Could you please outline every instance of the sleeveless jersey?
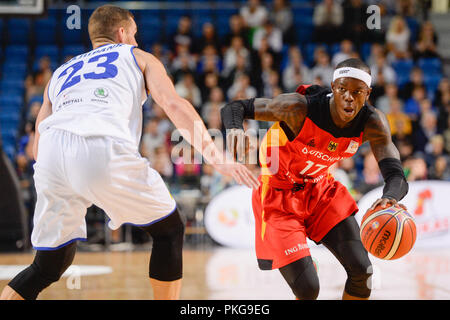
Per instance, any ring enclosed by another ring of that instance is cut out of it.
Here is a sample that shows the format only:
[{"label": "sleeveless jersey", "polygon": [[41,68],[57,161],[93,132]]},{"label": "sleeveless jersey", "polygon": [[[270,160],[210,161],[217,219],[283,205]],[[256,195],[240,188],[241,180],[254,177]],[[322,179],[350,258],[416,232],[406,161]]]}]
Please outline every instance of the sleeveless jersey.
[{"label": "sleeveless jersey", "polygon": [[331,165],[345,158],[353,156],[357,151],[363,140],[363,130],[368,119],[374,111],[373,107],[365,105],[347,127],[339,128],[332,121],[329,102],[331,95],[323,91],[317,95],[306,96],[307,102],[307,115],[300,133],[289,140],[285,130],[286,124],[278,122],[271,127],[262,141],[260,149],[260,162],[262,169],[262,179],[269,179],[272,184],[286,185],[297,183],[311,182],[316,183],[328,177],[328,170]]},{"label": "sleeveless jersey", "polygon": [[61,66],[53,73],[48,89],[48,97],[52,105],[52,114],[40,124],[39,129],[40,133],[49,128],[55,128],[65,130],[81,136],[109,136],[129,141],[138,146],[142,130],[142,106],[147,98],[144,78],[132,51],[134,46],[123,44],[107,44],[73,58]]}]

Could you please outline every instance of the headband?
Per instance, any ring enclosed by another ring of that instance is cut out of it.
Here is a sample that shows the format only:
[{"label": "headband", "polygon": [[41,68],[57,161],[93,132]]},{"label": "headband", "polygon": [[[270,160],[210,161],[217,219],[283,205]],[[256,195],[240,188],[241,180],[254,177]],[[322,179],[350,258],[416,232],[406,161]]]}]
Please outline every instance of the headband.
[{"label": "headband", "polygon": [[333,83],[336,79],[344,77],[349,77],[358,79],[362,81],[370,88],[371,84],[371,78],[372,78],[370,74],[360,69],[351,67],[343,67],[336,69],[333,74]]}]

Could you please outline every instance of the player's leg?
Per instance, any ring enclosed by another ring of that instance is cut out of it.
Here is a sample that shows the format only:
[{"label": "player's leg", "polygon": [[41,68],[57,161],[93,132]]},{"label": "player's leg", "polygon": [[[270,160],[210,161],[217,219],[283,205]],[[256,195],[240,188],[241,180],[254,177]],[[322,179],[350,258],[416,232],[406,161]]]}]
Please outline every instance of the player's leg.
[{"label": "player's leg", "polygon": [[321,241],[333,254],[343,266],[347,273],[347,279],[342,299],[368,299],[371,292],[371,283],[372,267],[366,250],[363,246],[360,237],[359,227],[353,215],[349,216],[331,229]]},{"label": "player's leg", "polygon": [[312,259],[311,256],[306,256],[283,267],[279,268],[282,275],[292,290],[298,300],[313,300],[317,299],[319,293],[320,287],[317,272]]},{"label": "player's leg", "polygon": [[184,233],[184,226],[177,208],[175,211],[164,219],[148,226],[141,228],[150,234],[153,240],[153,245],[149,268],[150,281],[153,289],[155,300],[168,300],[179,299],[181,289],[182,277],[182,253]]},{"label": "player's leg", "polygon": [[14,277],[4,289],[0,297],[1,300],[20,300],[24,299],[29,300],[35,300],[40,292],[55,282],[59,280],[61,276],[73,262],[76,250],[76,241],[55,250],[37,250],[33,263]]}]

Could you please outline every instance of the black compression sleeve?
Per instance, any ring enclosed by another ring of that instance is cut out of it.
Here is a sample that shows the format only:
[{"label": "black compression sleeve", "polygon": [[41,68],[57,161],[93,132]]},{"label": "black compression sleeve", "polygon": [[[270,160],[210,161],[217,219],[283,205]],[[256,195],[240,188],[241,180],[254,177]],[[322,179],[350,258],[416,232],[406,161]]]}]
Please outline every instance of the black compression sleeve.
[{"label": "black compression sleeve", "polygon": [[402,166],[400,160],[393,158],[385,158],[378,163],[385,182],[382,198],[390,198],[399,201],[407,194],[409,187],[404,174]]},{"label": "black compression sleeve", "polygon": [[221,109],[221,115],[223,123],[226,129],[232,129],[234,128],[243,129],[243,123],[244,119],[254,119],[254,98],[251,99],[234,101],[227,104]]}]

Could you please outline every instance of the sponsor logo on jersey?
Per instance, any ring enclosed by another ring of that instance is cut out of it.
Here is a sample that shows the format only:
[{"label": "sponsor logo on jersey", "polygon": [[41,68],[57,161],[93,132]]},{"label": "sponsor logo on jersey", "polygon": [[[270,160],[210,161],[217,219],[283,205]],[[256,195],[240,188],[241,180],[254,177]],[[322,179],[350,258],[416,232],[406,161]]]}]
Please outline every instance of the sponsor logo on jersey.
[{"label": "sponsor logo on jersey", "polygon": [[359,147],[359,143],[353,140],[351,140],[347,149],[345,152],[345,153],[349,153],[354,154],[356,153]]},{"label": "sponsor logo on jersey", "polygon": [[315,142],[314,138],[313,140],[312,138],[307,144],[307,146],[312,147],[316,147]]},{"label": "sponsor logo on jersey", "polygon": [[101,88],[96,88],[94,92],[94,95],[99,98],[104,98],[108,97],[109,93],[107,89],[105,88],[103,88],[99,87]]},{"label": "sponsor logo on jersey", "polygon": [[330,141],[328,146],[327,149],[332,152],[336,151],[338,146],[338,143],[331,141]]}]

